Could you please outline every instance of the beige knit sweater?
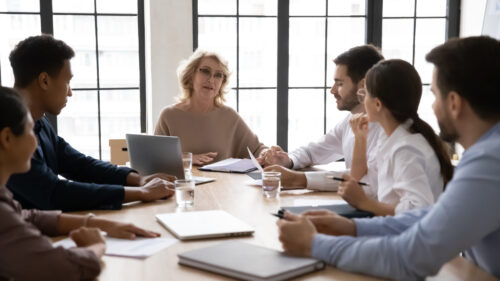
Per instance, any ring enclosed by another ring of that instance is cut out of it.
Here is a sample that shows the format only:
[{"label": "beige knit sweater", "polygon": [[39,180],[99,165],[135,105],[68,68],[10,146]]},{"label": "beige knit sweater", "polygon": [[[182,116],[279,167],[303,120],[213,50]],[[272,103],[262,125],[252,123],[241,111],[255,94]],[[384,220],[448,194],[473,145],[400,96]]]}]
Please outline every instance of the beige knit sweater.
[{"label": "beige knit sweater", "polygon": [[256,157],[261,151],[266,148],[238,114],[238,113],[231,108],[226,106],[216,107],[213,111],[205,113],[195,113],[184,111],[172,105],[163,109],[155,128],[155,135],[179,136],[182,147],[182,151],[197,154],[211,152],[218,152],[218,156],[213,161],[217,161],[232,157],[235,158],[249,158],[247,150],[247,145]]}]

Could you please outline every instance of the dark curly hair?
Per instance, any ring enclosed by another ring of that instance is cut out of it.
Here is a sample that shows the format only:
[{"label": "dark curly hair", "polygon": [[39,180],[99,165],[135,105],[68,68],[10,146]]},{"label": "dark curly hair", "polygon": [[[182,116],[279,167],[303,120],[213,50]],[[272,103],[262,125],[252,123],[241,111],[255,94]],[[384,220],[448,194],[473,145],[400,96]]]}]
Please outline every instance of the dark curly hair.
[{"label": "dark curly hair", "polygon": [[72,48],[62,41],[54,38],[50,35],[31,36],[19,42],[10,54],[9,58],[13,71],[15,79],[15,86],[22,88],[26,87],[43,72],[47,72],[50,76],[57,76],[64,65],[64,61],[67,59],[71,59],[75,54]]}]

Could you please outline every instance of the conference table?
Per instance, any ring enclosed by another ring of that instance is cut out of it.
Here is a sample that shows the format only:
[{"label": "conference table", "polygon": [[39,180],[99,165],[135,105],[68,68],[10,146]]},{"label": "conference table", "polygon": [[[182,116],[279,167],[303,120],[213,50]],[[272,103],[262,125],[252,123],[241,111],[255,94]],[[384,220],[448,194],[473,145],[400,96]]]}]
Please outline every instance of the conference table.
[{"label": "conference table", "polygon": [[[276,226],[277,218],[269,214],[277,211],[280,206],[293,206],[300,200],[332,200],[341,198],[334,192],[316,192],[305,190],[298,190],[282,191],[277,199],[265,199],[260,187],[247,184],[252,180],[248,175],[242,174],[203,172],[194,169],[193,174],[200,176],[216,178],[216,181],[196,186],[194,207],[181,209],[176,207],[175,198],[148,203],[130,203],[125,205],[121,211],[91,211],[101,217],[127,222],[131,222],[141,227],[161,233],[162,237],[176,238],[156,221],[155,215],[160,213],[183,212],[207,210],[223,210],[252,226],[256,230],[252,236],[233,238],[208,239],[191,241],[179,241],[158,253],[146,259],[139,259],[103,256],[104,265],[103,270],[97,280],[142,280],[146,281],[171,280],[231,280],[231,278],[185,266],[179,265],[177,254],[186,251],[205,247],[230,240],[237,240],[278,250],[282,250],[278,237],[278,230]],[[437,275],[426,280],[498,280],[463,258],[457,257],[443,266]],[[347,272],[327,265],[326,269],[304,275],[295,280],[382,280],[373,277]],[[74,212],[82,215],[88,212]]]}]

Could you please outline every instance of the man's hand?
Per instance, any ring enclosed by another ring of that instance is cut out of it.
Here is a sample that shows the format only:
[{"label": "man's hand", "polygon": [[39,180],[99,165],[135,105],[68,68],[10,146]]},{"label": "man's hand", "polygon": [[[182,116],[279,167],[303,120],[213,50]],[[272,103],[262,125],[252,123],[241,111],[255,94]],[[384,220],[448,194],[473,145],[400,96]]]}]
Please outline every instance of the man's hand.
[{"label": "man's hand", "polygon": [[127,179],[126,179],[128,187],[129,186],[142,186],[146,184],[155,178],[159,178],[164,180],[173,182],[176,178],[175,176],[163,173],[157,173],[149,175],[143,176],[141,176],[135,172],[132,172],[127,175]]},{"label": "man's hand", "polygon": [[338,191],[338,194],[351,205],[362,210],[364,205],[365,207],[370,199],[366,195],[363,188],[360,186],[354,178],[344,173],[343,177],[345,181],[340,183]]},{"label": "man's hand", "polygon": [[307,257],[311,256],[312,245],[312,241],[316,233],[316,229],[312,223],[307,217],[294,215],[288,212],[285,212],[284,219],[280,219],[277,223],[279,230],[279,240],[281,241],[284,251],[292,255],[299,256],[303,256]]},{"label": "man's hand", "polygon": [[318,232],[329,235],[334,235],[338,236],[343,235],[356,236],[356,228],[355,224],[352,220],[342,217],[337,214],[327,210],[316,210],[312,211],[304,212],[302,215],[308,218],[313,224]]},{"label": "man's hand", "polygon": [[284,190],[288,189],[305,188],[307,185],[307,180],[305,175],[304,172],[296,171],[288,169],[278,165],[274,165],[264,169],[264,171],[280,172],[281,174],[281,183],[282,187]]},{"label": "man's hand", "polygon": [[141,182],[140,186],[143,186],[152,180],[156,178],[165,180],[170,182],[174,182],[177,179],[176,176],[171,175],[164,173],[156,173],[151,175],[143,176],[141,178]]},{"label": "man's hand", "polygon": [[207,152],[209,153],[197,154],[193,154],[192,159],[192,164],[195,165],[199,165],[199,166],[208,164],[214,161],[214,160],[218,153],[216,152]]},{"label": "man's hand", "polygon": [[258,158],[257,159],[259,163],[260,164],[264,167],[272,165],[279,165],[288,168],[292,168],[293,164],[287,153],[282,150],[281,147],[277,146],[271,146],[271,148],[260,154]]},{"label": "man's hand", "polygon": [[142,187],[141,188],[142,197],[141,195],[141,201],[147,202],[167,198],[171,196],[175,193],[174,189],[175,187],[173,183],[159,178],[154,178]]}]

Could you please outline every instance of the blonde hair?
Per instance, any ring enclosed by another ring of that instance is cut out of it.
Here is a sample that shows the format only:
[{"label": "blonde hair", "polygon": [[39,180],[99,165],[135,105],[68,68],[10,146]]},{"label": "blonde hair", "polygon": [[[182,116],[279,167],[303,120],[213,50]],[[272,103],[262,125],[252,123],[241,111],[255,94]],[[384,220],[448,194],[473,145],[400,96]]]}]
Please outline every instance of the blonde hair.
[{"label": "blonde hair", "polygon": [[187,60],[183,60],[180,64],[177,71],[178,73],[179,81],[182,92],[178,99],[180,102],[184,102],[188,100],[192,97],[193,91],[193,83],[194,75],[198,69],[203,58],[211,58],[215,60],[219,63],[222,68],[224,74],[224,78],[219,91],[215,97],[214,102],[216,106],[222,106],[226,100],[224,96],[230,91],[226,88],[228,84],[229,78],[231,74],[229,70],[227,61],[218,54],[214,52],[205,50],[197,49]]}]

